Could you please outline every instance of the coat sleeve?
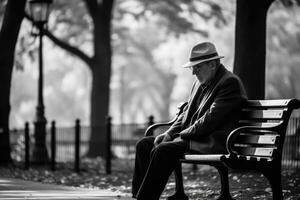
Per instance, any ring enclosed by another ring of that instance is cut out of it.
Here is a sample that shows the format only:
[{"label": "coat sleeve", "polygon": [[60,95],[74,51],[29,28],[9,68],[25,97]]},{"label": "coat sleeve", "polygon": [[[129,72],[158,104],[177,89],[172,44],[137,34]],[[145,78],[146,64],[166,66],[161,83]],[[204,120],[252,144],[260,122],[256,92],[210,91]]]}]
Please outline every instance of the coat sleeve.
[{"label": "coat sleeve", "polygon": [[185,116],[189,106],[191,102],[191,95],[194,91],[196,87],[196,80],[193,84],[190,94],[190,99],[189,97],[188,103],[184,108],[182,113],[180,114],[175,122],[170,127],[166,132],[168,134],[173,138],[176,137],[175,134],[178,135],[178,133],[182,131],[182,123],[184,116]]},{"label": "coat sleeve", "polygon": [[172,125],[172,126],[165,132],[171,136],[171,138],[174,138],[176,133],[177,135],[182,129],[182,121],[184,117],[188,106],[186,105],[183,111],[179,116],[177,119]]},{"label": "coat sleeve", "polygon": [[209,109],[207,109],[205,113],[191,126],[181,131],[180,135],[182,139],[195,139],[201,137],[207,136],[219,127],[222,123],[226,123],[226,119],[232,119],[232,114],[237,114],[241,110],[242,104],[246,98],[244,93],[243,88],[238,78],[234,77],[230,77],[218,86],[216,93],[215,99],[211,105]]}]

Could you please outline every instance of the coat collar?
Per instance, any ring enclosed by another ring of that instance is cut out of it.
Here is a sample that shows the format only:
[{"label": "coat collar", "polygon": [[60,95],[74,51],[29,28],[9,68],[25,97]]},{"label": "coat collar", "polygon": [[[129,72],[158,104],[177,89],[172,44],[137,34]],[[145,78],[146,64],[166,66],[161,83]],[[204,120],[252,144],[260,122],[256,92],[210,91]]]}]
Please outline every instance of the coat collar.
[{"label": "coat collar", "polygon": [[219,65],[214,77],[207,83],[206,83],[199,85],[203,88],[201,89],[209,88],[214,85],[215,85],[215,84],[224,74],[227,70],[226,69],[224,66],[224,65],[221,64]]},{"label": "coat collar", "polygon": [[207,86],[204,97],[203,98],[200,105],[199,104],[198,110],[200,110],[206,102],[209,97],[212,93],[212,92],[219,81],[224,75],[226,73],[227,69],[221,64],[220,64],[214,77],[211,81],[209,85]]}]

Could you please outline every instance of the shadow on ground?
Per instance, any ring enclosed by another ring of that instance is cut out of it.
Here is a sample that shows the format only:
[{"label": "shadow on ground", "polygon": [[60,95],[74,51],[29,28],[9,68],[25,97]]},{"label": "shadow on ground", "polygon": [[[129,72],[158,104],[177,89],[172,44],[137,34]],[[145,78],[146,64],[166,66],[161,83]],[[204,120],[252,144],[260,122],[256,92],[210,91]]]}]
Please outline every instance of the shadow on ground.
[{"label": "shadow on ground", "polygon": [[[28,170],[24,170],[21,163],[17,163],[14,165],[4,167],[0,167],[0,176],[8,178],[16,178],[24,180],[29,180],[39,182],[78,187],[82,188],[99,189],[116,192],[127,193],[130,195],[132,176],[132,171],[128,168],[122,167],[122,163],[116,163],[111,175],[106,175],[103,167],[105,163],[100,159],[96,159],[94,160],[84,160],[82,167],[82,171],[79,173],[74,173],[72,163],[64,163],[59,164],[56,171],[49,170],[49,167],[33,167]],[[220,180],[217,172],[213,167],[199,165],[197,170],[193,170],[192,165],[184,166],[184,182],[185,190],[191,200],[202,199],[216,199],[220,191]],[[272,191],[268,182],[267,179],[260,174],[253,172],[230,171],[230,188],[232,196],[237,200],[260,199],[265,200],[272,199]],[[300,200],[300,170],[296,171],[283,170],[282,175],[283,191],[285,200]],[[173,193],[175,185],[173,176],[171,176],[163,194],[162,199]]]}]

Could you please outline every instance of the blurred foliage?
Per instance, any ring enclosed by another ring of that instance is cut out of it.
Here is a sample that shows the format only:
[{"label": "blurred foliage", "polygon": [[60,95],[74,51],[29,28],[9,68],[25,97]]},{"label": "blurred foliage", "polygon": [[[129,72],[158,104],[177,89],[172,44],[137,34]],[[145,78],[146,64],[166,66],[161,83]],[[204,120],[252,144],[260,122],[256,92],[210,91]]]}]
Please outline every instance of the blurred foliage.
[{"label": "blurred foliage", "polygon": [[[180,65],[186,61],[191,46],[199,41],[212,40],[216,45],[221,54],[226,56],[224,60],[230,69],[233,56],[233,49],[235,1],[207,0],[198,1],[194,0],[164,1],[128,0],[124,1],[116,0],[114,8],[112,37],[113,55],[113,72],[111,84],[110,113],[114,118],[114,122],[145,122],[148,115],[154,114],[157,121],[167,119],[174,109],[177,103],[186,99],[189,92],[189,88],[193,80],[190,74],[180,69]],[[82,61],[66,53],[45,39],[44,53],[45,65],[45,94],[46,114],[48,118],[57,120],[63,125],[73,125],[74,119],[79,117],[84,124],[88,124],[90,110],[89,106],[91,78],[90,73]],[[268,19],[267,81],[266,86],[267,98],[284,98],[299,97],[299,61],[299,8],[292,6],[287,8],[277,1],[273,5],[269,12]],[[37,42],[31,35],[32,30],[31,24],[24,20],[19,40],[16,55],[16,69],[20,69],[24,72],[15,71],[12,88],[12,112],[11,116],[12,126],[23,126],[24,121],[33,119],[36,102],[36,70],[37,62],[36,58]],[[93,40],[91,32],[93,28],[92,20],[89,16],[83,0],[55,0],[49,21],[49,29],[61,39],[77,47],[89,56],[93,55]]]},{"label": "blurred foliage", "polygon": [[184,33],[196,32],[203,35],[208,35],[207,30],[199,28],[193,20],[197,19],[199,23],[204,23],[208,21],[214,21],[214,26],[219,26],[226,25],[229,16],[226,16],[223,12],[223,10],[219,1],[212,1],[204,0],[200,1],[192,0],[186,0],[176,1],[168,0],[162,1],[156,0],[151,2],[144,0],[129,0],[127,1],[116,1],[116,19],[118,20],[123,19],[127,15],[131,15],[137,20],[143,19],[150,20],[153,18],[156,18],[159,25],[165,29],[177,35]]},{"label": "blurred foliage", "polygon": [[267,60],[267,81],[266,86],[267,98],[273,99],[278,98],[300,98],[300,84],[299,80],[300,72],[300,61],[299,57],[300,53],[300,11],[299,7],[285,7],[281,4],[274,4],[269,11],[268,21]]},{"label": "blurred foliage", "polygon": [[6,1],[2,0],[0,0],[0,26],[2,23],[3,17],[5,9],[6,3]]},{"label": "blurred foliage", "polygon": [[[130,76],[124,80],[123,88],[119,88],[118,91],[123,90],[122,97],[117,94],[117,100],[123,99],[124,103],[121,103],[126,116],[132,121],[142,117],[146,118],[147,113],[155,112],[160,120],[167,120],[169,117],[169,107],[173,88],[176,77],[170,66],[164,68],[155,57],[157,49],[164,43],[174,38],[193,30],[194,34],[199,34],[206,37],[208,34],[207,30],[199,28],[207,23],[211,23],[215,26],[224,26],[226,22],[233,15],[227,14],[223,14],[221,7],[213,1],[180,1],[176,2],[170,1],[157,1],[150,3],[146,1],[137,1],[129,0],[127,1],[116,1],[113,22],[113,33],[112,38],[114,54],[114,69],[124,68]],[[91,32],[93,31],[93,19],[90,17],[84,1],[78,0],[75,1],[55,0],[48,25],[50,31],[60,39],[65,42],[77,47],[87,55],[92,56],[94,43]],[[72,119],[61,119],[60,122],[69,121],[77,117],[83,118],[83,122],[87,123],[88,114],[89,109],[85,99],[85,104],[76,107],[81,100],[76,98],[78,92],[70,90],[63,90],[62,84],[70,79],[68,73],[76,70],[59,69],[63,71],[64,75],[58,75],[62,80],[55,78],[50,74],[45,75],[46,82],[45,85],[50,84],[46,89],[45,95],[46,109],[50,107],[50,111],[46,110],[46,114],[52,116],[56,119],[63,117]],[[31,34],[33,30],[25,20],[26,27],[23,28],[18,45],[17,57],[16,62],[17,69],[25,69],[24,64],[35,64],[36,60],[37,41],[35,41]],[[27,106],[26,112],[33,111],[34,99],[29,102],[19,101],[22,97],[18,95],[13,98],[14,111],[20,112],[21,107]],[[70,63],[76,63],[75,65],[82,66],[75,57],[71,56],[70,59],[75,61],[68,61],[61,56],[55,56],[55,61],[47,62],[45,57],[45,66],[53,65],[60,60],[62,66],[55,69],[62,68]],[[18,114],[13,112],[13,119],[21,122],[20,118],[24,117]],[[83,92],[79,92],[81,97],[85,96],[88,101],[89,89]],[[60,109],[68,108],[63,115],[56,116]],[[111,104],[112,113],[117,113],[115,103]],[[116,70],[114,76],[121,78],[120,70]],[[194,20],[198,20],[201,26],[191,22]],[[73,117],[65,115],[68,113],[73,111]],[[82,109],[88,111],[83,111],[84,115],[78,115]],[[69,86],[75,90],[83,90],[75,87]],[[140,108],[137,115],[136,105]],[[115,96],[112,96],[111,101],[115,101]],[[140,69],[140,74],[138,75],[136,69]],[[14,85],[22,85],[22,83],[14,83]],[[46,49],[45,55],[50,55]],[[32,85],[25,88],[31,89]],[[54,45],[50,49],[54,48],[58,51]],[[134,72],[130,72],[130,66]],[[46,73],[52,73],[50,69]],[[148,74],[153,74],[153,76],[148,76]],[[88,74],[87,71],[82,74]],[[25,117],[27,120],[31,117]],[[149,89],[148,93],[145,88]],[[27,91],[24,87],[23,91]],[[51,109],[54,105],[55,109]]]},{"label": "blurred foliage", "polygon": [[280,1],[284,6],[289,7],[295,5],[296,5],[300,6],[300,0],[280,0]]}]

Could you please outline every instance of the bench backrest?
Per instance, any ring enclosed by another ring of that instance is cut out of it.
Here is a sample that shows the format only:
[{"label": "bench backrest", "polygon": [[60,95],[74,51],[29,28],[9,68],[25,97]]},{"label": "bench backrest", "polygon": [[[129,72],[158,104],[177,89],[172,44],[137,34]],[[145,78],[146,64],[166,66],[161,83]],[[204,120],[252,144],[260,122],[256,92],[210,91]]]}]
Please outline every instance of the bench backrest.
[{"label": "bench backrest", "polygon": [[237,132],[239,132],[235,137],[231,138],[230,147],[230,151],[234,152],[236,155],[248,158],[264,159],[271,160],[277,159],[281,160],[282,150],[287,127],[290,116],[293,110],[300,107],[300,101],[295,99],[289,99],[287,100],[248,100],[243,107],[241,116],[238,127]]}]

